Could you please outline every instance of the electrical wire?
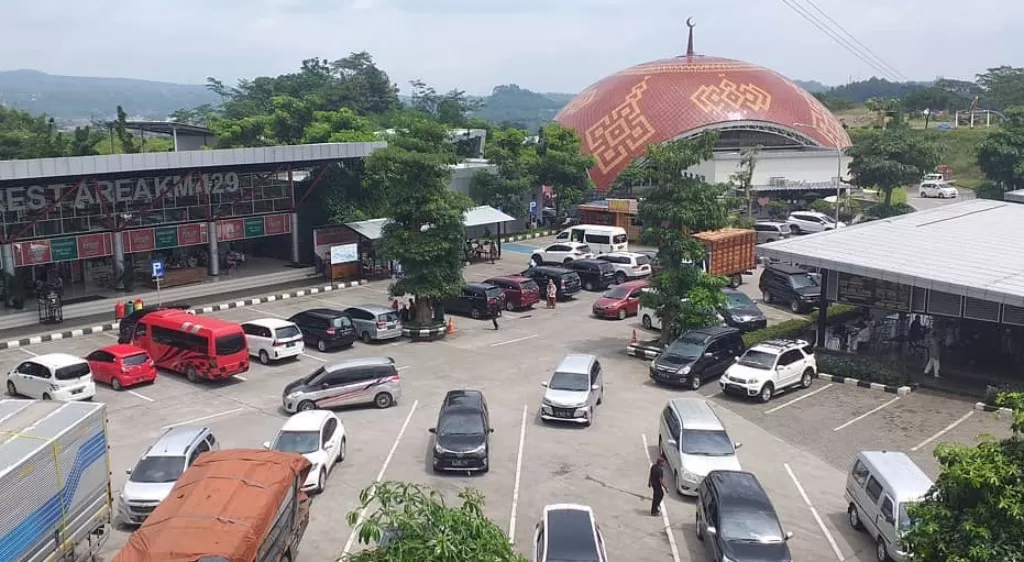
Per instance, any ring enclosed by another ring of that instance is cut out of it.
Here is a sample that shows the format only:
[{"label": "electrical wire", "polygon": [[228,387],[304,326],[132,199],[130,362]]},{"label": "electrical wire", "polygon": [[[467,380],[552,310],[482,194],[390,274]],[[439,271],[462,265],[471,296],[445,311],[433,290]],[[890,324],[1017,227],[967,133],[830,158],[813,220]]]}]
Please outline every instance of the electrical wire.
[{"label": "electrical wire", "polygon": [[838,22],[822,9],[812,0],[804,0],[809,6],[817,12],[835,27],[840,32],[844,34],[858,46],[868,55],[881,66],[888,70],[893,75],[901,79],[901,81],[910,81],[910,79],[893,66],[889,64],[866,45],[858,39]]}]

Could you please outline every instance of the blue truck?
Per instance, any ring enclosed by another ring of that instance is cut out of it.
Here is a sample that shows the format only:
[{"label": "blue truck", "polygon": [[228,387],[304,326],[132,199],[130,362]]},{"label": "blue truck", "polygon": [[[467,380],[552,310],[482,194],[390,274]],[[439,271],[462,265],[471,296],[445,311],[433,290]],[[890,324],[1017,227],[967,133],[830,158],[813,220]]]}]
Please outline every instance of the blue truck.
[{"label": "blue truck", "polygon": [[111,490],[105,405],[97,403],[20,400],[0,400],[0,562],[76,562],[93,558],[111,533]]}]

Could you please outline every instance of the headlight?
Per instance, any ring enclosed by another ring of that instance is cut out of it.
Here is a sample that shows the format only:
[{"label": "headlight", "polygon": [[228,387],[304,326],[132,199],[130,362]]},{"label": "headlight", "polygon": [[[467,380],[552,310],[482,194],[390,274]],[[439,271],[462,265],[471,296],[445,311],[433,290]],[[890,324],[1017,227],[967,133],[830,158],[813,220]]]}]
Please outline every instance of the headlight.
[{"label": "headlight", "polygon": [[471,450],[466,451],[467,453],[472,454],[476,454],[484,452],[486,448],[486,444],[481,444],[481,445]]},{"label": "headlight", "polygon": [[435,445],[434,449],[436,453],[441,454],[445,453],[446,451],[445,449],[440,446],[440,445],[435,443]]},{"label": "headlight", "polygon": [[689,374],[691,370],[691,366],[690,365],[686,365],[678,370],[679,375],[680,374],[685,375]]},{"label": "headlight", "polygon": [[543,406],[552,407],[554,406],[553,403],[546,398],[542,399],[542,404]]},{"label": "headlight", "polygon": [[699,481],[701,477],[694,473],[690,472],[685,469],[682,469],[680,477],[685,481],[695,483]]}]

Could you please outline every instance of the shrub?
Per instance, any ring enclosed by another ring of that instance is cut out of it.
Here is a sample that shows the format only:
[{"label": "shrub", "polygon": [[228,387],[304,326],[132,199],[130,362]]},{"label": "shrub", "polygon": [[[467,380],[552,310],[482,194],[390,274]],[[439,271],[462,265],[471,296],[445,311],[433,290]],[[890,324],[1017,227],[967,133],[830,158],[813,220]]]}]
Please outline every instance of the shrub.
[{"label": "shrub", "polygon": [[983,401],[986,405],[995,406],[1000,406],[1001,404],[997,403],[997,399],[1002,395],[1006,393],[1019,392],[1024,392],[1024,386],[1018,386],[1008,383],[1004,383],[999,385],[987,385]]},{"label": "shrub", "polygon": [[[841,324],[857,318],[861,313],[861,309],[855,306],[842,304],[831,303],[828,308],[827,321],[829,325]],[[811,322],[816,324],[819,317],[819,310],[815,310],[809,316]]]},{"label": "shrub", "polygon": [[911,378],[905,367],[897,363],[886,363],[866,357],[849,354],[822,350],[818,348],[815,353],[819,372],[842,377],[895,386],[902,386],[910,384]]},{"label": "shrub", "polygon": [[823,199],[818,199],[811,202],[809,206],[810,210],[822,213],[827,215],[832,216],[833,212],[833,205],[827,201]]},{"label": "shrub", "polygon": [[883,203],[877,203],[865,209],[865,215],[870,219],[883,219],[906,214],[914,212],[914,208],[905,203],[897,203],[887,206]]},{"label": "shrub", "polygon": [[743,334],[742,338],[746,347],[750,347],[764,341],[774,339],[789,339],[802,337],[811,330],[812,326],[811,320],[803,319],[793,319],[762,329],[753,331]]}]

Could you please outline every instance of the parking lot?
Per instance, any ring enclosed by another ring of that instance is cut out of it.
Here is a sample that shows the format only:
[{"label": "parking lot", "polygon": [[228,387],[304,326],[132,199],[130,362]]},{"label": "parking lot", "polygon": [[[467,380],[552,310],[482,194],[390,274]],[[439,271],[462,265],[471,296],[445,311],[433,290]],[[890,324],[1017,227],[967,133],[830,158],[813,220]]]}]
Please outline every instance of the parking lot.
[{"label": "parking lot", "polygon": [[[402,376],[402,399],[391,409],[353,408],[339,410],[348,435],[348,457],[330,476],[325,493],[315,499],[310,525],[301,546],[301,560],[327,561],[356,548],[344,515],[358,504],[358,492],[380,478],[427,484],[452,496],[462,487],[476,487],[487,497],[487,515],[510,534],[518,551],[529,556],[534,527],[544,505],[565,501],[592,506],[605,533],[610,559],[669,560],[706,560],[694,533],[694,502],[671,493],[666,499],[665,518],[649,516],[648,466],[657,449],[657,421],[666,400],[690,392],[654,386],[649,381],[646,362],[624,355],[624,346],[639,323],[633,318],[621,322],[595,319],[588,314],[595,295],[587,293],[556,308],[504,314],[498,332],[488,322],[456,317],[456,333],[436,343],[355,344],[351,349],[322,354],[310,348],[297,360],[266,367],[254,362],[250,371],[223,384],[191,384],[178,375],[162,373],[157,383],[121,392],[99,387],[97,400],[108,403],[114,494],[139,456],[165,428],[186,423],[210,426],[223,447],[257,447],[272,438],[286,416],[280,407],[283,385],[334,359],[370,356],[393,356]],[[917,392],[903,397],[816,380],[810,389],[784,393],[765,405],[720,395],[713,380],[699,391],[713,401],[733,438],[745,445],[737,452],[744,468],[756,474],[772,498],[787,530],[795,532],[790,544],[796,560],[870,560],[874,551],[871,541],[848,527],[842,494],[846,470],[859,449],[907,450],[932,476],[938,471],[929,453],[938,441],[970,442],[978,433],[1006,434],[1008,422],[971,409],[972,404]],[[490,473],[481,476],[435,475],[430,470],[431,434],[443,393],[454,388],[479,388],[488,399],[493,427]],[[541,424],[537,416],[542,387],[558,360],[568,352],[597,353],[604,364],[606,397],[591,428]],[[225,311],[215,315],[236,321],[265,317],[288,317],[301,309],[387,302],[385,282],[356,288]],[[31,355],[59,351],[82,355],[116,340],[113,334],[96,335],[0,351],[0,360],[9,369]],[[519,271],[525,261],[510,253],[497,265],[480,264],[466,268],[467,281],[479,281],[499,271]],[[108,543],[105,558],[109,560],[129,535],[121,528]]]}]

